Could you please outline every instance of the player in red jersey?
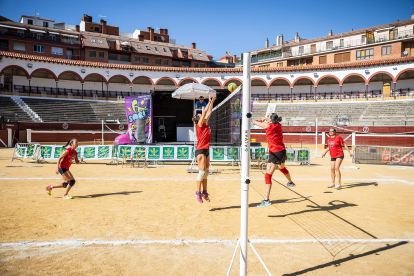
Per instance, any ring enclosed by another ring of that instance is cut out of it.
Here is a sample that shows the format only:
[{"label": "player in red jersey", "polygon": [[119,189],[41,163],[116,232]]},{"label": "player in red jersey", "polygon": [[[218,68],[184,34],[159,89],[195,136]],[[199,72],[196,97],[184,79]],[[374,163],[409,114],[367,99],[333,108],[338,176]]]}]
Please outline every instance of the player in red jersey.
[{"label": "player in red jersey", "polygon": [[295,187],[295,184],[292,182],[289,171],[285,167],[285,162],[287,158],[286,150],[283,141],[283,134],[282,127],[280,123],[282,121],[282,117],[278,117],[278,115],[274,113],[271,113],[268,118],[264,118],[252,121],[252,123],[256,125],[265,129],[266,133],[266,138],[268,143],[269,153],[269,157],[266,172],[265,178],[266,190],[265,198],[262,202],[258,207],[263,207],[267,206],[271,204],[269,197],[272,183],[271,179],[274,172],[277,168],[284,174],[288,181],[286,185],[288,187]]},{"label": "player in red jersey", "polygon": [[77,155],[76,149],[78,146],[78,139],[72,139],[67,142],[67,144],[62,148],[66,148],[59,158],[57,165],[56,174],[62,174],[63,183],[55,185],[50,185],[46,187],[46,192],[50,195],[53,188],[67,188],[63,196],[64,199],[73,199],[68,194],[70,190],[74,185],[76,181],[75,180],[72,174],[69,170],[73,160],[78,164],[82,162],[83,158],[79,161]]},{"label": "player in red jersey", "polygon": [[[354,157],[350,151],[342,138],[338,135],[336,135],[336,131],[333,127],[329,131],[329,138],[327,139],[327,143],[328,149],[323,153],[322,158],[324,158],[327,152],[330,151],[331,161],[331,175],[332,183],[327,187],[330,188],[334,187],[337,189],[341,189],[341,177],[340,166],[344,158],[344,153],[342,147],[343,146],[345,147],[351,157]],[[335,186],[335,176],[339,177],[338,178],[338,184]]]},{"label": "player in red jersey", "polygon": [[[192,120],[196,125],[196,130],[198,142],[194,153],[198,164],[199,172],[196,183],[196,191],[195,195],[199,203],[203,203],[203,197],[206,201],[210,202],[209,196],[207,192],[207,180],[209,173],[210,158],[209,153],[209,149],[211,137],[211,129],[207,124],[212,112],[213,104],[216,98],[211,99],[209,96],[209,102],[202,113],[198,113],[194,116]],[[203,187],[203,189],[201,193],[201,183]]]}]

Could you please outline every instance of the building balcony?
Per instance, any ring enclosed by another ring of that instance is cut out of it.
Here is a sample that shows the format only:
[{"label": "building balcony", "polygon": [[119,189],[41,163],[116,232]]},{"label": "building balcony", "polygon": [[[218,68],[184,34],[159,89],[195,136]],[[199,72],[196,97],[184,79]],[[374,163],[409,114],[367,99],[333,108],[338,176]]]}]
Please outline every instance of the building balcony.
[{"label": "building balcony", "polygon": [[10,32],[0,31],[0,37],[4,36],[9,37],[13,37],[30,39],[48,41],[58,42],[62,43],[71,44],[75,44],[79,45],[81,41],[69,38],[53,37],[48,37],[44,35],[34,34],[30,34],[20,33]]}]

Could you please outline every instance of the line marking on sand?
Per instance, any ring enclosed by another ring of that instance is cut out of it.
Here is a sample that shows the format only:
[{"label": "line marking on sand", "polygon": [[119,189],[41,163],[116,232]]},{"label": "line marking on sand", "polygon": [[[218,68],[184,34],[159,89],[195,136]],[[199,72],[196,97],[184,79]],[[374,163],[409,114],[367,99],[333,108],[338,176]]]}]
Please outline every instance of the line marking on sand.
[{"label": "line marking on sand", "polygon": [[[195,181],[195,179],[191,178],[173,179],[175,178],[114,178],[95,178],[79,177],[75,178],[79,180],[84,180],[88,181],[88,180],[111,181],[180,181],[182,182],[187,181]],[[343,181],[365,181],[396,182],[400,182],[411,185],[414,185],[414,183],[406,180],[398,179],[381,179],[359,178],[342,178]],[[0,178],[0,182],[2,180],[61,180],[61,178],[56,177],[46,178],[38,177],[16,178],[10,177],[12,178]],[[330,181],[330,178],[297,178],[293,180],[302,181]],[[209,180],[218,181],[230,181],[234,180],[235,181],[240,180],[240,178],[209,178]],[[252,180],[263,180],[263,178],[249,178]],[[278,178],[273,178],[276,180],[282,181],[286,179]]]},{"label": "line marking on sand", "polygon": [[[212,243],[213,244],[235,244],[237,240],[207,239],[194,240],[188,239],[180,239],[176,240],[101,240],[93,240],[89,241],[75,240],[67,240],[48,242],[24,242],[0,243],[0,247],[7,247],[11,248],[18,247],[31,247],[54,246],[74,246],[97,245],[131,245],[162,244],[171,245],[194,244]],[[394,239],[391,238],[387,239],[313,239],[303,239],[299,240],[289,239],[284,240],[278,239],[251,239],[249,242],[259,244],[291,244],[314,243],[345,243],[343,242],[352,243],[382,243],[405,242],[414,242],[414,239]]]}]

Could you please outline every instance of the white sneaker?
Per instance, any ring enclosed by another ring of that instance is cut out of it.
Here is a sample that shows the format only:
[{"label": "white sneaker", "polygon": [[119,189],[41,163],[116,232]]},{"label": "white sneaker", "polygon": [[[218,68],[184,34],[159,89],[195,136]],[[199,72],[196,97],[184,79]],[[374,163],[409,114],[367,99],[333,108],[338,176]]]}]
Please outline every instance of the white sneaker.
[{"label": "white sneaker", "polygon": [[335,187],[336,190],[337,188],[337,190],[341,189],[341,184],[337,184]]},{"label": "white sneaker", "polygon": [[327,185],[328,188],[333,188],[335,185],[335,183],[331,183],[328,187]]}]

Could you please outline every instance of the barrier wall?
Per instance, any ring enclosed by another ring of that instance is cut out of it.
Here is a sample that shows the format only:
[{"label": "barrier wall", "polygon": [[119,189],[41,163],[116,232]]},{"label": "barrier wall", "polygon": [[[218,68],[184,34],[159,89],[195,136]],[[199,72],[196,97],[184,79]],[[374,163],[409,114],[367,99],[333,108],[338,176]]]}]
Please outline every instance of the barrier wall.
[{"label": "barrier wall", "polygon": [[357,146],[354,150],[354,155],[353,162],[360,164],[374,164],[393,165],[410,166],[414,166],[414,148],[392,147],[384,147],[362,146]]}]

